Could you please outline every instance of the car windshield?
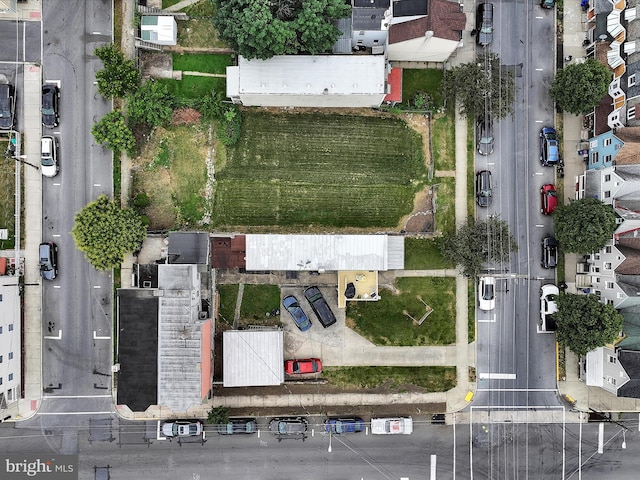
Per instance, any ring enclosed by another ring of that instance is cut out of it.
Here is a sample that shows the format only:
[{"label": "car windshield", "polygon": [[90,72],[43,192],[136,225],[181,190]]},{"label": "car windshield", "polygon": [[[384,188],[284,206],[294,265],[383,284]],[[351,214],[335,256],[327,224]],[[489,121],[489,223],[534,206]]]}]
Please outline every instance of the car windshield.
[{"label": "car windshield", "polygon": [[47,115],[54,115],[55,112],[54,112],[53,108],[43,106],[42,109],[42,114]]},{"label": "car windshield", "polygon": [[483,293],[483,299],[485,300],[489,300],[493,299],[494,293],[493,285],[489,284],[485,284],[484,286]]},{"label": "car windshield", "polygon": [[546,193],[550,196],[556,197],[557,196],[557,192],[554,190],[550,190]]}]

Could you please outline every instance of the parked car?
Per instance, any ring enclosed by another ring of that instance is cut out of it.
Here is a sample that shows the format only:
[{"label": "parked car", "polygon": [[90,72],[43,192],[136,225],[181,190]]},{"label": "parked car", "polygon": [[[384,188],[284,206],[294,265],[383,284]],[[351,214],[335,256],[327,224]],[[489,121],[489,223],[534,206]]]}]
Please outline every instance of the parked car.
[{"label": "parked car", "polygon": [[39,265],[41,277],[46,280],[54,280],[57,275],[57,246],[52,242],[42,242],[39,247]]},{"label": "parked car", "polygon": [[299,304],[295,296],[290,295],[283,298],[283,305],[289,313],[293,319],[297,327],[303,332],[308,330],[311,328],[312,324],[303,310]]},{"label": "parked car", "polygon": [[307,374],[316,373],[322,373],[322,363],[320,359],[316,358],[308,358],[306,359],[291,359],[285,361],[285,373],[289,375]]},{"label": "parked car", "polygon": [[557,268],[558,250],[558,245],[556,240],[553,236],[548,236],[543,239],[542,244],[542,255],[541,264],[543,268]]},{"label": "parked car", "polygon": [[304,417],[284,417],[282,418],[273,418],[269,424],[269,429],[278,439],[280,441],[285,438],[292,438],[305,440],[308,422]]},{"label": "parked car", "polygon": [[545,9],[550,9],[554,8],[555,4],[555,0],[540,0],[540,6]]},{"label": "parked car", "polygon": [[546,184],[541,187],[540,191],[541,195],[541,214],[548,215],[552,214],[556,207],[558,202],[556,190],[554,184]]},{"label": "parked car", "polygon": [[0,130],[11,130],[14,125],[15,88],[10,83],[2,83],[0,86]]},{"label": "parked car", "polygon": [[477,151],[482,155],[488,155],[492,153],[494,149],[494,143],[493,120],[491,112],[486,114],[483,114],[478,117],[476,127],[476,143]]},{"label": "parked car", "polygon": [[371,419],[371,434],[411,434],[413,429],[412,421],[412,417],[400,417],[398,418],[375,418]]},{"label": "parked car", "polygon": [[540,141],[540,161],[543,166],[553,166],[558,164],[560,160],[557,136],[555,129],[550,127],[543,127],[539,133]]},{"label": "parked car", "polygon": [[556,330],[556,322],[553,316],[558,310],[555,300],[559,293],[559,289],[556,285],[550,284],[546,284],[541,287],[540,306],[540,332],[551,332]]},{"label": "parked car", "polygon": [[479,309],[483,311],[492,311],[495,307],[495,277],[479,277],[478,289]]},{"label": "parked car", "polygon": [[493,39],[493,3],[482,3],[478,5],[476,15],[476,41],[478,45],[485,46],[489,45]]},{"label": "parked car", "polygon": [[42,85],[42,125],[48,128],[53,128],[57,126],[59,122],[59,101],[60,93],[57,85],[49,84]]},{"label": "parked car", "polygon": [[252,434],[257,432],[257,424],[255,418],[231,418],[227,423],[223,424],[217,424],[217,430],[218,434],[223,435],[248,434]]},{"label": "parked car", "polygon": [[492,196],[492,173],[488,170],[481,170],[476,173],[476,201],[479,207],[487,207],[491,204]]},{"label": "parked car", "polygon": [[45,136],[41,138],[41,171],[43,176],[48,177],[53,177],[57,174],[59,169],[57,155],[57,142],[55,138],[51,136]]},{"label": "parked car", "polygon": [[336,318],[317,286],[308,287],[304,292],[304,296],[310,304],[313,310],[323,327],[326,328],[336,323]]},{"label": "parked car", "polygon": [[170,422],[165,422],[162,427],[163,435],[167,437],[188,437],[201,435],[203,431],[202,423],[200,421],[186,420],[177,420]]},{"label": "parked car", "polygon": [[352,417],[350,418],[327,418],[324,423],[326,432],[338,435],[341,434],[362,432],[364,429],[364,423],[362,419],[358,417]]}]

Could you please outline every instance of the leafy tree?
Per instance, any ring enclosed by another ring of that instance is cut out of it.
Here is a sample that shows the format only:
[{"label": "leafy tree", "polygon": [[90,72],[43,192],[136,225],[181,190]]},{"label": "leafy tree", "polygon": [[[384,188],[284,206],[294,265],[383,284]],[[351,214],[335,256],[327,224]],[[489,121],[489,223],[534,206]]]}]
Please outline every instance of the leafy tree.
[{"label": "leafy tree", "polygon": [[107,270],[119,266],[122,262],[126,253],[136,251],[146,236],[146,229],[139,215],[132,208],[122,208],[105,195],[100,195],[97,199],[91,202],[75,215],[74,225],[71,233],[78,249],[84,252],[89,262],[98,270]]},{"label": "leafy tree", "polygon": [[555,236],[565,252],[584,254],[601,250],[612,238],[616,225],[616,215],[612,207],[594,198],[584,198],[579,200],[571,201],[567,204],[556,208],[553,212]]},{"label": "leafy tree", "polygon": [[581,356],[594,349],[612,342],[618,335],[622,328],[623,318],[612,305],[606,305],[600,302],[597,296],[592,294],[588,295],[560,294],[556,300],[559,311],[554,314],[557,325],[556,335],[559,343],[570,348],[575,353]]},{"label": "leafy tree", "polygon": [[109,44],[98,48],[94,51],[95,55],[102,61],[104,68],[96,73],[96,77],[98,84],[98,91],[106,98],[124,97],[135,92],[140,83],[140,74],[133,60],[127,59],[119,48],[113,44]]},{"label": "leafy tree", "polygon": [[211,407],[207,417],[206,423],[211,424],[224,424],[228,423],[229,419],[229,408],[222,406],[217,407]]},{"label": "leafy tree", "polygon": [[513,71],[502,69],[499,57],[492,53],[487,56],[479,55],[475,61],[460,65],[444,72],[442,84],[444,99],[452,105],[459,101],[461,112],[468,116],[475,116],[487,110],[491,111],[496,118],[504,118],[512,113],[515,94],[515,85]]},{"label": "leafy tree", "polygon": [[342,0],[216,0],[217,8],[213,22],[221,38],[232,46],[239,54],[248,59],[256,58],[265,59],[278,55],[305,53],[314,54],[329,52],[341,32],[333,24],[334,20],[350,16],[351,7]]},{"label": "leafy tree", "polygon": [[573,63],[558,71],[550,89],[550,94],[560,108],[565,111],[576,115],[590,111],[596,106],[608,92],[608,87],[612,79],[612,73],[606,66],[593,58],[590,58],[583,63]]},{"label": "leafy tree", "polygon": [[150,127],[154,127],[167,124],[172,120],[174,98],[165,85],[154,81],[149,81],[139,88],[131,98],[127,106],[127,112],[130,120],[135,123],[143,123]]},{"label": "leafy tree", "polygon": [[439,239],[439,247],[444,256],[459,266],[464,274],[470,276],[476,276],[485,262],[490,262],[504,263],[509,261],[510,252],[517,251],[517,243],[510,233],[506,222],[496,217],[478,220],[471,217],[454,233],[446,233]]},{"label": "leafy tree", "polygon": [[123,116],[120,111],[115,110],[106,114],[100,121],[93,125],[91,132],[97,142],[116,152],[123,150],[130,153],[135,146],[135,139],[133,134],[127,125]]}]

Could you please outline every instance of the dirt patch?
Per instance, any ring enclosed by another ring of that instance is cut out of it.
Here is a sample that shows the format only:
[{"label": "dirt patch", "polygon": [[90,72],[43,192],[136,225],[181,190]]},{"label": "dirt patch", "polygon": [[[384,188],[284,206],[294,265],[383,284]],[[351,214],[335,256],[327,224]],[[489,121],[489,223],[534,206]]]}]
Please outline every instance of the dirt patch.
[{"label": "dirt patch", "polygon": [[157,78],[167,78],[171,79],[173,74],[173,64],[172,55],[168,53],[141,51],[139,53],[139,66],[142,79]]},{"label": "dirt patch", "polygon": [[400,230],[403,230],[408,233],[412,233],[433,234],[435,230],[435,216],[432,209],[433,201],[433,192],[431,187],[427,186],[416,194],[414,198],[414,206],[412,212],[408,215],[402,218],[399,226]]}]

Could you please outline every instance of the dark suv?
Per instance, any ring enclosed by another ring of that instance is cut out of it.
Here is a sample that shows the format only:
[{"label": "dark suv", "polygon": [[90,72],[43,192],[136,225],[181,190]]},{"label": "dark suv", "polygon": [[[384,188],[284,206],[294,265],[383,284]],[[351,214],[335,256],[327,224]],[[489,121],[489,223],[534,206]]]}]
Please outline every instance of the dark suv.
[{"label": "dark suv", "polygon": [[48,128],[53,128],[58,126],[59,120],[58,106],[60,96],[59,89],[56,85],[50,84],[46,84],[42,86],[42,103],[41,107],[42,115],[42,125]]},{"label": "dark suv", "polygon": [[13,86],[7,83],[0,84],[0,130],[9,130],[13,128],[14,124],[14,95],[15,91]]},{"label": "dark suv", "polygon": [[491,112],[486,114],[483,114],[478,117],[476,128],[476,145],[478,152],[482,155],[488,155],[492,153],[494,149],[493,121]]},{"label": "dark suv", "polygon": [[543,268],[557,268],[558,250],[558,246],[557,242],[555,238],[550,236],[543,239],[542,244],[542,253],[541,264]]},{"label": "dark suv", "polygon": [[478,45],[485,46],[491,44],[493,37],[493,3],[482,3],[478,5],[476,16],[476,41]]},{"label": "dark suv", "polygon": [[43,279],[48,280],[54,280],[57,274],[57,246],[52,242],[45,242],[40,244],[39,249],[39,261],[40,273]]},{"label": "dark suv", "polygon": [[304,441],[306,438],[306,434],[308,422],[304,417],[286,417],[284,418],[273,418],[269,423],[269,429],[277,438],[280,441],[285,438],[301,439]]},{"label": "dark suv", "polygon": [[476,201],[479,207],[487,207],[491,204],[492,196],[492,176],[490,171],[486,170],[481,170],[476,173]]},{"label": "dark suv", "polygon": [[323,327],[326,328],[336,323],[336,318],[317,286],[308,287],[304,292],[304,296],[308,301]]}]

